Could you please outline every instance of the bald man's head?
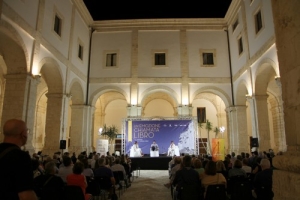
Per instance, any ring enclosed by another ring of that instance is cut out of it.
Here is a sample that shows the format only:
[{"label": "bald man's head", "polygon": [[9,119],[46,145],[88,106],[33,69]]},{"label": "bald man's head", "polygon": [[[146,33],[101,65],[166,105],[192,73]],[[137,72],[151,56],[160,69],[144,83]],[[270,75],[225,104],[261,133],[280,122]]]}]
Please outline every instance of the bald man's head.
[{"label": "bald man's head", "polygon": [[17,145],[22,146],[26,144],[28,131],[26,124],[24,121],[16,119],[11,119],[7,121],[6,121],[3,127],[3,133],[5,137],[5,139],[13,138],[17,143]]}]

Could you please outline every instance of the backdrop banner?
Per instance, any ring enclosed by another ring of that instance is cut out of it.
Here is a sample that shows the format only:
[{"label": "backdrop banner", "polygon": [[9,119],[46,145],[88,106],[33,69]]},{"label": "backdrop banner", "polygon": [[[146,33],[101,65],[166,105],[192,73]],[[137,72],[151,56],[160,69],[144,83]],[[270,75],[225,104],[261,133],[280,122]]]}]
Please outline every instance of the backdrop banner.
[{"label": "backdrop banner", "polygon": [[125,153],[130,155],[130,151],[135,141],[137,141],[138,145],[141,150],[143,154],[150,154],[151,146],[154,140],[155,140],[158,145],[159,149],[159,154],[168,155],[168,149],[172,140],[178,149],[180,153],[187,153],[191,155],[196,153],[195,148],[195,131],[194,124],[193,120],[148,120],[150,121],[142,120],[137,120],[135,121],[126,121],[125,132]]},{"label": "backdrop banner", "polygon": [[212,157],[213,161],[223,160],[222,161],[225,159],[225,150],[224,139],[214,138],[212,140]]}]

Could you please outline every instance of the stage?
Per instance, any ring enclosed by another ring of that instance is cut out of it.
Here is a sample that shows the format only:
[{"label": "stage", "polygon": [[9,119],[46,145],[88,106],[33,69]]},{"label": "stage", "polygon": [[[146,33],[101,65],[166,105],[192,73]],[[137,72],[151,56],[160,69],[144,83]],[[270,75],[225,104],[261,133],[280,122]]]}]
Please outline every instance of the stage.
[{"label": "stage", "polygon": [[141,157],[130,157],[133,170],[135,170],[139,168],[141,170],[168,170],[169,163],[172,159],[172,157],[168,156],[152,157],[145,156]]}]

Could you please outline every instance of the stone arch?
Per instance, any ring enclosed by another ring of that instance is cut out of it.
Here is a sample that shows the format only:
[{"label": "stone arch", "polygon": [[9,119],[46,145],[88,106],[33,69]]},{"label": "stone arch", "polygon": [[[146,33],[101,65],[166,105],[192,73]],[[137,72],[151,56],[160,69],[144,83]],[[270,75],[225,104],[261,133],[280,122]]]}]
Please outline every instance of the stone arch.
[{"label": "stone arch", "polygon": [[275,65],[270,59],[265,59],[264,61],[260,63],[256,71],[255,76],[255,80],[254,91],[255,95],[266,95],[269,82],[274,80],[277,75]]},{"label": "stone arch", "polygon": [[4,58],[6,65],[7,69],[3,69],[3,73],[6,74],[10,74],[29,73],[30,60],[26,46],[23,40],[15,28],[5,21],[1,19],[0,24],[0,54]]},{"label": "stone arch", "polygon": [[103,87],[102,87],[93,92],[92,96],[91,94],[90,103],[91,105],[95,106],[97,101],[101,95],[108,92],[113,92],[111,91],[122,94],[126,100],[129,105],[130,99],[128,95],[127,95],[125,91],[118,87],[114,86],[105,86]]},{"label": "stone arch", "polygon": [[175,108],[178,104],[179,106],[180,99],[179,97],[174,90],[166,86],[162,86],[158,85],[159,86],[154,86],[147,89],[141,94],[139,98],[139,103],[137,103],[142,105],[145,104],[145,98],[146,98],[150,95],[157,92],[161,92],[167,94],[171,98],[168,100]]},{"label": "stone arch", "polygon": [[48,89],[48,93],[55,93],[62,94],[63,92],[63,83],[62,72],[59,66],[59,65],[55,59],[49,57],[45,57],[47,58],[42,59],[40,63],[39,62],[40,73],[45,80],[46,84],[47,82]]},{"label": "stone arch", "polygon": [[223,101],[226,107],[230,106],[231,102],[230,98],[224,91],[219,88],[211,86],[206,86],[208,87],[203,87],[195,91],[191,96],[191,101],[195,99],[194,98],[200,93],[206,93],[204,92],[211,93],[212,93],[220,97]]},{"label": "stone arch", "polygon": [[249,94],[249,90],[247,86],[247,83],[243,78],[238,84],[236,88],[235,97],[236,101],[236,105],[245,105],[246,99],[246,95]]},{"label": "stone arch", "polygon": [[72,104],[75,105],[80,105],[84,104],[84,94],[82,86],[80,83],[81,82],[77,79],[73,79],[71,83],[70,84],[70,92],[69,92],[72,96],[71,101],[72,99]]}]

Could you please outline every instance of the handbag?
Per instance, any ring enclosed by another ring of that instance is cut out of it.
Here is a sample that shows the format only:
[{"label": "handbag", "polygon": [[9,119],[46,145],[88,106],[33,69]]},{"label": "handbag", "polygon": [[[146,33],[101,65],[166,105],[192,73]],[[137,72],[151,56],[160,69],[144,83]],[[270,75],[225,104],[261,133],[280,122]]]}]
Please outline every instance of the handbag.
[{"label": "handbag", "polygon": [[111,200],[118,200],[118,197],[115,191],[115,188],[113,188],[113,191],[111,196]]}]

